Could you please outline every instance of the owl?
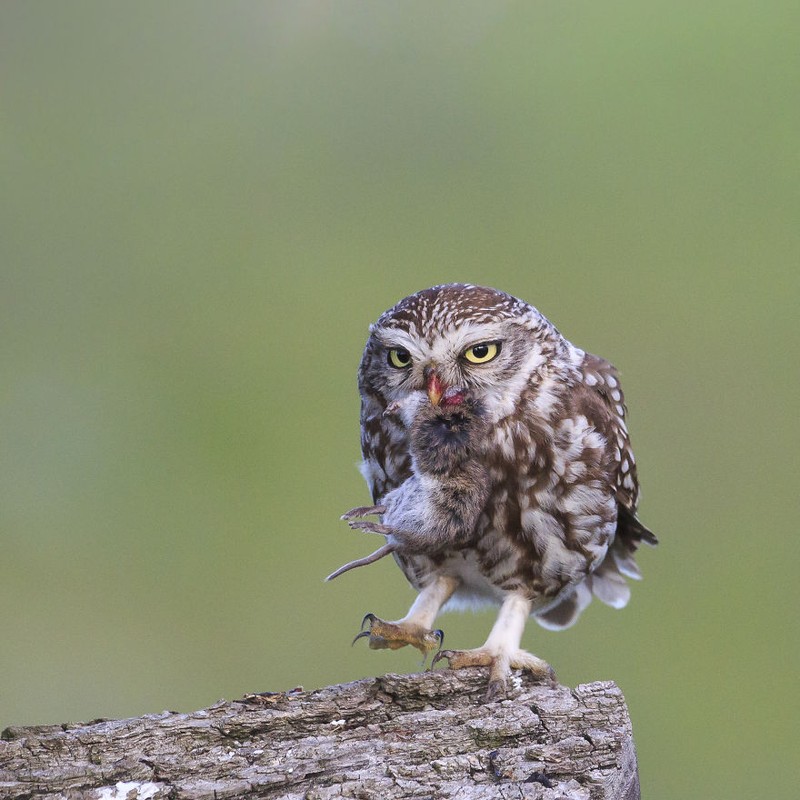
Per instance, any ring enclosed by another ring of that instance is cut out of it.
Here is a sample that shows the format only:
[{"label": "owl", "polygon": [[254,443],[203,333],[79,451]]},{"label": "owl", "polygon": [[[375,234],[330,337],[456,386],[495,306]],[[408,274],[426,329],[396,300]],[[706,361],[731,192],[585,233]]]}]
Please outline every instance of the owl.
[{"label": "owl", "polygon": [[[616,609],[626,605],[631,593],[625,578],[641,578],[633,556],[640,543],[657,544],[657,538],[637,519],[638,479],[625,419],[626,409],[617,371],[608,361],[575,347],[534,307],[501,291],[468,284],[446,284],[421,291],[400,301],[372,324],[357,376],[361,396],[362,470],[375,505],[353,509],[344,515],[351,527],[384,536],[386,542],[370,556],[345,565],[328,578],[391,554],[418,595],[405,617],[391,622],[367,613],[357,638],[367,638],[372,649],[395,649],[409,645],[455,669],[472,666],[489,667],[489,697],[501,692],[512,669],[524,669],[540,679],[554,678],[548,663],[519,646],[529,616],[548,629],[563,629],[573,624],[594,596]],[[488,605],[500,606],[498,616],[483,646],[474,649],[442,650],[443,632],[433,627],[439,611]]]}]

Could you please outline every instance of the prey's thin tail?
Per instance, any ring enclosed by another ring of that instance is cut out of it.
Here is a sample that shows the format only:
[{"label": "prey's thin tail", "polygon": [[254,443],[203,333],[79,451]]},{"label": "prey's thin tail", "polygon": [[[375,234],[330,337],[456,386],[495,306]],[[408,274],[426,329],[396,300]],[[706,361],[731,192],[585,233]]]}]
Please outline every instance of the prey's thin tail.
[{"label": "prey's thin tail", "polygon": [[365,557],[348,562],[336,570],[325,578],[326,581],[330,581],[348,571],[355,568],[371,564],[394,552],[396,548],[396,544],[387,543],[371,554]]}]

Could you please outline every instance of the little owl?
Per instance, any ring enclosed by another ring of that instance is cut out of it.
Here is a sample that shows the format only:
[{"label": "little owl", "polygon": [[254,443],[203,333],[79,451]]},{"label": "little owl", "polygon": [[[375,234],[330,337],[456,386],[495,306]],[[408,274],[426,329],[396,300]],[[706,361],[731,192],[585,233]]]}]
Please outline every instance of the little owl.
[{"label": "little owl", "polygon": [[[360,367],[362,471],[376,505],[357,508],[344,515],[352,527],[384,535],[387,542],[372,555],[345,565],[329,577],[392,553],[402,572],[419,594],[405,618],[390,623],[367,613],[368,628],[355,638],[368,637],[371,649],[414,646],[425,655],[442,646],[443,632],[431,629],[440,610],[498,604],[501,611],[483,647],[469,650],[439,650],[433,662],[446,658],[450,667],[489,666],[489,696],[501,690],[511,669],[523,669],[540,678],[553,678],[547,662],[519,648],[528,615],[550,630],[571,626],[594,595],[615,609],[625,606],[631,593],[625,579],[642,577],[632,556],[641,542],[656,544],[656,538],[636,517],[639,484],[625,421],[626,410],[617,372],[609,362],[573,346],[533,306],[497,290],[465,284],[448,284],[426,289],[402,300],[372,324]],[[379,514],[380,523],[357,519]]]}]

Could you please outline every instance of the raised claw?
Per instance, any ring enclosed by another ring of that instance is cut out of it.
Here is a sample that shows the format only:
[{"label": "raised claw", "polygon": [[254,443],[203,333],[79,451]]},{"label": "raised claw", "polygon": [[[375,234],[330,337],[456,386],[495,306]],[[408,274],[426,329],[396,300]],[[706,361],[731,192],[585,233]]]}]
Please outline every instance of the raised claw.
[{"label": "raised claw", "polygon": [[[360,625],[360,632],[356,635],[352,641],[351,646],[353,646],[359,639],[369,637],[371,634],[371,629],[372,623],[378,619],[375,615],[370,612],[364,615],[364,616]],[[369,621],[370,627],[365,630],[364,626]]]},{"label": "raised claw", "polygon": [[[350,646],[354,646],[355,642],[362,638],[369,637],[371,634],[371,624],[378,618],[373,614],[369,612],[363,617],[360,627],[360,631],[354,638]],[[369,620],[370,625],[370,629],[365,630],[364,627]]]},{"label": "raised claw", "polygon": [[369,632],[364,630],[364,627],[367,622],[369,622],[371,626],[378,618],[373,613],[369,612],[363,617],[360,627],[361,632]]},{"label": "raised claw", "polygon": [[[395,650],[410,644],[423,654],[423,663],[430,652],[437,648],[441,649],[444,638],[444,633],[441,629],[429,630],[417,625],[402,622],[385,622],[371,613],[364,615],[361,625],[362,629],[353,640],[352,644],[362,638],[368,638],[370,649],[388,649]],[[364,626],[368,623],[369,627],[364,631]]]},{"label": "raised claw", "polygon": [[362,638],[369,637],[371,634],[369,630],[365,631],[362,631],[355,636],[351,644],[352,647],[355,643],[355,642]]}]

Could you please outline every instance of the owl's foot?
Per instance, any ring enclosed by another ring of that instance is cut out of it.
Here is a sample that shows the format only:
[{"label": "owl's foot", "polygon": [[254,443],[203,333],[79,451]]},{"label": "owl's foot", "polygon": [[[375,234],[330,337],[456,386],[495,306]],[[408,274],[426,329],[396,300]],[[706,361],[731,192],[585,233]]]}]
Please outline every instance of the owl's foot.
[{"label": "owl's foot", "polygon": [[527,671],[536,679],[556,683],[555,673],[547,662],[526,651],[518,649],[509,654],[482,647],[468,650],[440,650],[434,657],[431,664],[431,670],[440,660],[447,660],[450,669],[458,669],[477,666],[488,666],[490,670],[486,699],[489,701],[502,698],[505,693],[506,681],[513,668]]},{"label": "owl's foot", "polygon": [[365,623],[369,623],[369,628],[360,632],[353,640],[353,644],[359,639],[368,637],[368,644],[371,649],[388,649],[395,650],[407,645],[411,645],[420,651],[425,659],[432,650],[441,648],[444,637],[442,629],[430,630],[419,625],[404,621],[396,622],[387,622],[378,618],[373,614],[367,613],[362,621],[362,630]]}]

